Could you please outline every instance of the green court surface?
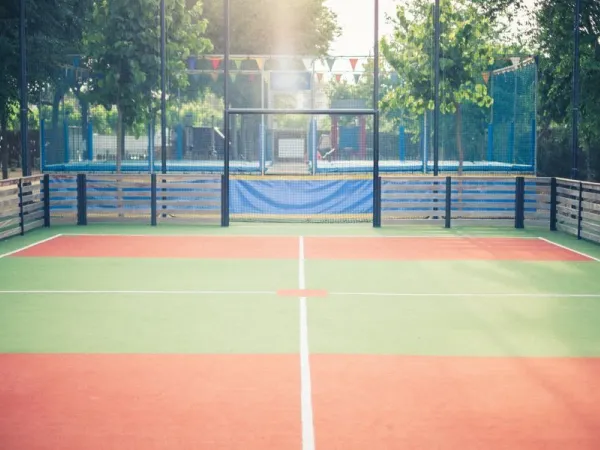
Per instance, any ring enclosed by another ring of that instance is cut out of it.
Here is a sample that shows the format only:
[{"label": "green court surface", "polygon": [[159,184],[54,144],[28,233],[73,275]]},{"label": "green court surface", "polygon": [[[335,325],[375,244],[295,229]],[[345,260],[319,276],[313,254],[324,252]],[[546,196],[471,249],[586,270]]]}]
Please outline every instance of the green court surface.
[{"label": "green court surface", "polygon": [[[592,449],[600,446],[600,246],[541,229],[386,227],[381,229],[352,225],[267,225],[218,227],[152,227],[123,225],[57,226],[0,242],[0,401],[6,414],[0,420],[0,447],[10,450],[39,448],[100,449],[105,441],[114,443],[110,448],[217,448],[280,449],[381,448]],[[417,245],[415,237],[443,237],[477,247],[474,237],[513,239],[510,246],[527,245],[528,259],[463,259],[460,251],[443,260],[366,258],[357,249],[352,258],[310,256],[341,237],[373,237],[373,242],[392,243],[394,236],[403,236],[398,249]],[[192,246],[199,235],[223,242],[222,255],[198,258],[165,256],[171,245]],[[267,251],[272,257],[235,258],[230,236],[242,237],[234,244]],[[111,236],[128,236],[127,257],[111,256]],[[136,245],[158,249],[153,257],[135,257]],[[69,257],[75,245],[83,253],[89,244],[90,254]],[[277,247],[285,243],[299,253],[295,256]],[[269,242],[271,236],[289,237],[288,241]],[[418,391],[424,403],[415,402]]]}]

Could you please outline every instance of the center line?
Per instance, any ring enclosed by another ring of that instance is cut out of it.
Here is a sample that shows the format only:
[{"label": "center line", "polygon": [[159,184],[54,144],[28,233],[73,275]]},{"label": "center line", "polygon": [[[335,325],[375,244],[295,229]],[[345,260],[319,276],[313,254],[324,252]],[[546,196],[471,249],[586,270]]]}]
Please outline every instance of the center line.
[{"label": "center line", "polygon": [[[307,301],[306,297],[300,297],[300,358],[301,380],[301,412],[302,434],[302,450],[315,450],[313,417],[310,368],[307,315]],[[299,239],[299,290],[306,290],[304,247],[304,239],[301,235]]]}]

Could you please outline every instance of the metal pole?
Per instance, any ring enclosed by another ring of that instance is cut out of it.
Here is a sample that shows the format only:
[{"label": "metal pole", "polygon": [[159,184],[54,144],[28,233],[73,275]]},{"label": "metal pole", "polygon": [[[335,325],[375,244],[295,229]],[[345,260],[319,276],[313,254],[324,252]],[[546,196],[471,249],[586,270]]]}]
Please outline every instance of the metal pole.
[{"label": "metal pole", "polygon": [[26,21],[25,0],[20,0],[20,27],[19,34],[20,46],[21,68],[20,79],[21,77],[20,88],[20,118],[21,140],[21,152],[22,176],[30,176],[28,142],[28,122],[27,93],[28,89],[27,84],[27,64],[26,41]]},{"label": "metal pole", "polygon": [[580,39],[580,26],[581,16],[580,12],[581,6],[581,0],[576,0],[575,4],[574,23],[574,50],[573,73],[572,112],[572,170],[571,175],[572,179],[578,179],[579,175],[579,169],[578,164],[579,154],[578,124],[579,120],[579,104],[580,52],[580,47],[579,43]]},{"label": "metal pole", "polygon": [[161,38],[160,54],[161,60],[161,153],[162,173],[167,174],[167,140],[166,131],[167,127],[166,106],[166,29],[165,6],[165,0],[161,0],[160,4]]},{"label": "metal pole", "polygon": [[229,175],[230,169],[229,165],[230,153],[229,98],[229,70],[230,48],[230,0],[224,0],[224,18],[225,22],[224,31],[225,34],[224,39],[225,48],[224,49],[224,135],[224,164],[222,193],[222,226],[226,227],[229,226]]},{"label": "metal pole", "polygon": [[[440,64],[440,0],[435,0],[434,13],[434,104],[433,127],[433,166],[434,176],[438,176],[439,172],[439,125],[440,105],[439,80]],[[424,164],[428,164],[426,160]]]},{"label": "metal pole", "polygon": [[381,227],[381,195],[379,175],[379,84],[380,61],[379,54],[379,0],[374,0],[374,76],[373,99],[373,110],[375,111],[373,119],[373,186],[374,190],[373,201],[373,227]]}]

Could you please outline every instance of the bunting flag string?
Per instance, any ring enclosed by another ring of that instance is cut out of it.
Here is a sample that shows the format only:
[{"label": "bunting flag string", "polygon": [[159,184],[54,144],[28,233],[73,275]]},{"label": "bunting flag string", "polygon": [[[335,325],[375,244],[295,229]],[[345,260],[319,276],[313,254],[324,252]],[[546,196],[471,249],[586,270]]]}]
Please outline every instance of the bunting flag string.
[{"label": "bunting flag string", "polygon": [[489,84],[488,83],[490,76],[490,72],[485,72],[481,75],[483,75],[483,77],[485,84]]},{"label": "bunting flag string", "polygon": [[334,58],[327,58],[327,60],[326,60],[329,67],[330,72],[331,71],[335,62],[336,59]]},{"label": "bunting flag string", "polygon": [[361,78],[361,74],[354,74],[355,83],[357,83],[358,84]]},{"label": "bunting flag string", "polygon": [[208,59],[212,62],[211,63],[213,70],[217,70],[218,69],[220,65],[222,60],[219,58],[210,58]]},{"label": "bunting flag string", "polygon": [[264,58],[255,58],[255,60],[258,66],[260,71],[263,71],[266,59]]},{"label": "bunting flag string", "polygon": [[350,60],[349,60],[353,71],[357,70],[356,69],[356,67],[358,60],[358,58],[350,58]]},{"label": "bunting flag string", "polygon": [[302,60],[306,70],[311,70],[313,65],[314,60],[311,58],[303,58],[303,60]]}]

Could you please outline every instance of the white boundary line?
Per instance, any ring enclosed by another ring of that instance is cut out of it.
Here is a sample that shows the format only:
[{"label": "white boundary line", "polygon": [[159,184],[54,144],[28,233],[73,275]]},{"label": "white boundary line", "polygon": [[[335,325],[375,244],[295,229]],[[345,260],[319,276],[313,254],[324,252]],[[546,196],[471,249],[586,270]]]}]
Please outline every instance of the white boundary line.
[{"label": "white boundary line", "polygon": [[557,243],[542,237],[538,237],[538,239],[557,247],[567,250],[571,252],[598,262],[600,262],[600,259],[579,251],[575,250],[563,245]]},{"label": "white boundary line", "polygon": [[[307,302],[306,296],[299,298],[300,318],[300,354],[301,388],[301,416],[302,438],[302,450],[315,450],[315,445],[313,415],[311,379],[309,350]],[[299,238],[299,289],[302,290],[306,289],[305,265],[304,244],[304,239],[301,235]]]},{"label": "white boundary line", "polygon": [[50,237],[33,243],[22,247],[12,251],[2,254],[0,254],[0,259],[4,258],[5,257],[10,256],[28,249],[44,243],[60,237],[64,235],[62,234],[57,234],[55,235]]},{"label": "white boundary line", "polygon": [[194,296],[205,295],[277,295],[277,291],[212,291],[192,290],[188,291],[158,290],[0,290],[0,295],[5,294],[46,294],[50,295],[54,294],[67,295],[97,295],[107,294],[141,295],[190,295]]},{"label": "white boundary line", "polygon": [[[489,235],[454,235],[442,234],[438,235],[434,234],[428,235],[362,235],[358,234],[324,235],[316,234],[314,235],[303,235],[302,238],[329,238],[333,239],[338,238],[363,238],[376,239],[380,238],[387,239],[411,239],[415,238],[420,239],[426,239],[430,238],[435,239],[441,238],[448,239],[503,239],[536,240],[540,238],[532,236],[511,236]],[[62,236],[68,237],[72,236],[101,237],[146,237],[151,238],[168,237],[166,238],[174,237],[191,238],[195,237],[234,238],[284,238],[297,239],[301,236],[292,234],[137,234],[83,233],[63,233]]]},{"label": "white boundary line", "polygon": [[508,298],[512,297],[517,298],[600,298],[600,293],[596,294],[576,294],[554,293],[363,293],[341,292],[329,292],[329,296],[361,296],[384,297],[394,297],[417,298],[421,297],[450,298],[458,298],[462,297],[469,298]]}]

